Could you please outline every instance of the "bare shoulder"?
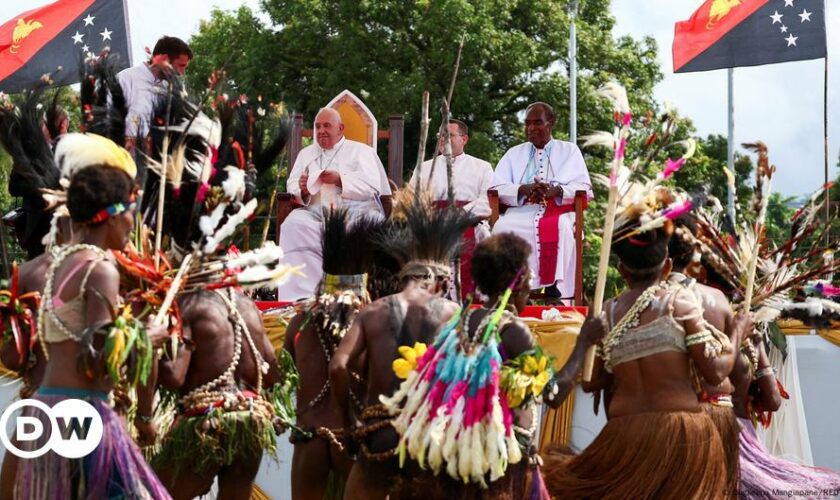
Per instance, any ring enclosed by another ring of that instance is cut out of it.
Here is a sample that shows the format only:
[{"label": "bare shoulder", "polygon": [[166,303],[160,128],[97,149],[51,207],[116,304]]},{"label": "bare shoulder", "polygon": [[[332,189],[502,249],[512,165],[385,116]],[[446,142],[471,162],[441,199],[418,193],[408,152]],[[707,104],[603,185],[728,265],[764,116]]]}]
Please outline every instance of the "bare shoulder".
[{"label": "bare shoulder", "polygon": [[513,358],[534,348],[534,340],[530,330],[526,324],[519,318],[515,317],[503,327],[500,333],[505,348],[509,357]]},{"label": "bare shoulder", "polygon": [[381,323],[386,316],[386,315],[390,314],[391,306],[389,297],[384,297],[372,302],[361,310],[358,314],[356,321],[361,325],[364,331],[366,325],[368,325],[374,322]]},{"label": "bare shoulder", "polygon": [[213,293],[201,290],[198,291],[179,295],[178,301],[182,317],[186,321],[192,321],[200,319],[206,319],[214,313],[219,308],[223,305],[219,298],[215,297]]},{"label": "bare shoulder", "polygon": [[727,296],[719,289],[702,284],[698,284],[697,287],[707,298],[712,299],[715,303],[727,305],[729,304],[729,300]]},{"label": "bare shoulder", "polygon": [[52,262],[52,258],[48,251],[33,259],[22,263],[19,267],[19,284],[21,293],[25,293],[34,291],[41,292],[43,291],[47,273]]},{"label": "bare shoulder", "polygon": [[92,261],[90,265],[91,266],[88,283],[94,284],[119,283],[120,275],[117,265],[113,261],[106,259]]}]

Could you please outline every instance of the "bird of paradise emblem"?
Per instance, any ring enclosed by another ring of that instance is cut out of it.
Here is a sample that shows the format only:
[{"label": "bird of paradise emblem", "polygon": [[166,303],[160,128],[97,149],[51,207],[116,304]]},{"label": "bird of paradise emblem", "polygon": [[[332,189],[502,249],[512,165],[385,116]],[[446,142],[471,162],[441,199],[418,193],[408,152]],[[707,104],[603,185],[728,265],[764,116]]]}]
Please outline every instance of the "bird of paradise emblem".
[{"label": "bird of paradise emblem", "polygon": [[741,4],[741,0],[714,0],[710,8],[709,15],[709,19],[706,26],[707,30],[709,30],[713,28],[715,24],[727,16],[732,9]]},{"label": "bird of paradise emblem", "polygon": [[12,41],[13,42],[10,48],[10,53],[17,53],[18,50],[22,41],[27,37],[35,30],[44,27],[41,23],[35,20],[24,21],[24,19],[19,18],[16,25],[13,30]]}]

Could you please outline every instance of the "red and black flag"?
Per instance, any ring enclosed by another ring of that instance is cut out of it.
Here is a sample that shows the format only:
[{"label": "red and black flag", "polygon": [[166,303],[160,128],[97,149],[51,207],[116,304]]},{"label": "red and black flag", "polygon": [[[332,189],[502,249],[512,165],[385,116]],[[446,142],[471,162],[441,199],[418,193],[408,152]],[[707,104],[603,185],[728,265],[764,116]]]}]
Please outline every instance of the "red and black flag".
[{"label": "red and black flag", "polygon": [[821,58],[826,56],[825,0],[707,0],[692,16],[689,20],[676,23],[673,47],[673,63],[675,73],[690,72]]},{"label": "red and black flag", "polygon": [[118,55],[124,68],[130,65],[127,11],[123,0],[59,0],[45,6],[22,13],[0,26],[0,91],[17,92],[33,87],[47,74],[57,85],[77,83],[80,78],[80,66],[86,58],[99,55],[103,50],[109,49],[111,53]]}]

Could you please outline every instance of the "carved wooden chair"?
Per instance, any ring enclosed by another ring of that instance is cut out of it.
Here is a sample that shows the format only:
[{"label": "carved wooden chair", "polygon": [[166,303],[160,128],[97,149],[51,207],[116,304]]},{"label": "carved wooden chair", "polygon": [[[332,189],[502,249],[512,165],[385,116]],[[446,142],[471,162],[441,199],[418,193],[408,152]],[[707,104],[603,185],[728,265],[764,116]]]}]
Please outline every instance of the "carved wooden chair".
[{"label": "carved wooden chair", "polygon": [[[588,199],[586,190],[576,191],[574,200],[575,228],[574,232],[576,251],[575,274],[574,305],[579,306],[583,305],[583,234],[584,212],[588,206]],[[487,193],[491,210],[490,223],[492,228],[499,217],[508,208],[500,203],[498,191],[494,189],[490,189]],[[532,299],[540,299],[539,294],[531,293]]]},{"label": "carved wooden chair", "polygon": [[[378,124],[372,113],[360,99],[348,90],[344,90],[333,99],[326,107],[332,107],[338,111],[345,126],[344,135],[348,139],[365,143],[376,149],[378,140],[386,140],[388,144],[388,159],[386,171],[392,187],[402,185],[403,169],[404,121],[403,115],[388,115],[388,130],[378,130]],[[289,172],[302,148],[302,137],[313,137],[312,129],[303,129],[303,114],[297,113],[292,116],[288,154]],[[276,240],[279,244],[281,226],[292,210],[300,206],[289,192],[276,194],[275,204],[276,224]],[[386,217],[390,216],[392,205],[391,195],[382,195],[380,198]]]}]

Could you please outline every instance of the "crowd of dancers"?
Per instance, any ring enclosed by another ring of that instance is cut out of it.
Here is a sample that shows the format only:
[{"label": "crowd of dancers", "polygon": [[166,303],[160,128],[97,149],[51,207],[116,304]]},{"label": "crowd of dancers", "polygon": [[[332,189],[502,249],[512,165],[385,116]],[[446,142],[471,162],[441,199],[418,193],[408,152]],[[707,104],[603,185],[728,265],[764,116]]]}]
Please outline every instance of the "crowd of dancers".
[{"label": "crowd of dancers", "polygon": [[[756,437],[755,426],[781,405],[784,393],[769,363],[763,334],[749,311],[733,312],[731,287],[698,236],[699,215],[667,212],[687,196],[659,180],[628,187],[617,209],[613,252],[626,288],[583,323],[573,352],[558,369],[519,316],[531,291],[530,244],[511,234],[498,234],[480,241],[472,252],[470,271],[475,288],[464,304],[447,299],[463,234],[479,221],[457,206],[436,207],[422,191],[401,196],[388,220],[351,219],[339,205],[325,209],[322,237],[323,269],[292,269],[282,263],[282,250],[270,244],[242,253],[229,244],[255,211],[253,165],[242,151],[254,151],[246,112],[216,101],[218,122],[175,89],[150,121],[152,140],[140,166],[120,144],[126,133],[119,88],[106,60],[89,62],[83,85],[83,133],[58,134],[50,124],[61,112],[41,87],[0,108],[0,141],[14,161],[9,191],[25,201],[15,229],[30,259],[14,270],[4,309],[2,363],[22,378],[21,396],[53,405],[68,398],[88,400],[104,420],[103,441],[89,456],[72,460],[51,452],[37,458],[4,457],[0,498],[192,498],[207,493],[216,482],[218,498],[249,498],[262,459],[277,454],[276,436],[287,432],[293,445],[291,498],[762,498],[786,497],[789,491],[838,491],[840,475],[772,457]],[[560,406],[574,388],[589,348],[597,346],[594,374],[582,387],[602,401],[609,421],[591,445],[580,451],[537,441],[543,408]],[[281,347],[274,348],[248,290],[285,284],[301,271],[322,275],[315,297],[296,304]],[[285,141],[282,130],[269,149],[275,157],[254,155],[271,164]],[[45,443],[14,441],[22,449],[36,449]],[[28,413],[49,425],[46,415],[28,408]]]}]

